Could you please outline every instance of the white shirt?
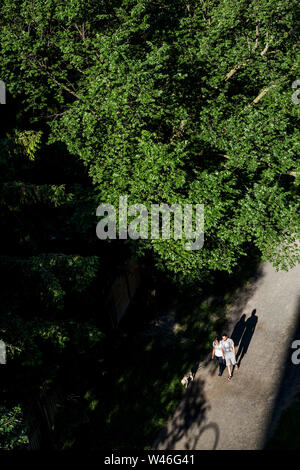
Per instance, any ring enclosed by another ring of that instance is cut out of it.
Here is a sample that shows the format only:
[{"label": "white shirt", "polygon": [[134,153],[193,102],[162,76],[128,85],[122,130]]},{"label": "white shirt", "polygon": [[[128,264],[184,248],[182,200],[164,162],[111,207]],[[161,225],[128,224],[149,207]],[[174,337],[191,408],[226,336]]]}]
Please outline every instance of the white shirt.
[{"label": "white shirt", "polygon": [[213,345],[215,352],[215,356],[217,357],[221,357],[223,356],[222,349],[222,342],[220,342],[217,344],[214,340]]},{"label": "white shirt", "polygon": [[233,352],[233,349],[234,343],[232,339],[228,338],[228,339],[224,341],[224,340],[221,341],[221,345],[223,346],[225,354],[227,354]]}]

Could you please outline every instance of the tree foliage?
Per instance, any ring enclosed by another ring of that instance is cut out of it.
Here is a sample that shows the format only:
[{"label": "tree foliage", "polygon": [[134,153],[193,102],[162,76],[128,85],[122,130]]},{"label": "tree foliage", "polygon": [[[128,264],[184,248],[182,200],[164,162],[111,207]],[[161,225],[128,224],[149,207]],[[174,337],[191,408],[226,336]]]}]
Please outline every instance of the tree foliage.
[{"label": "tree foliage", "polygon": [[[94,190],[82,176],[78,179],[76,162],[72,159],[72,182],[60,184],[68,172],[64,167],[67,161],[65,153],[59,148],[60,165],[46,150],[43,138],[46,129],[24,129],[24,123],[28,124],[26,113],[18,109],[17,104],[13,102],[14,110],[19,116],[14,124],[10,122],[1,130],[0,141],[0,209],[1,231],[0,270],[1,274],[0,339],[5,342],[7,363],[1,368],[0,449],[19,449],[25,447],[32,432],[31,426],[27,426],[30,407],[39,400],[41,389],[45,393],[57,387],[61,377],[68,376],[70,356],[76,361],[81,356],[87,361],[100,353],[104,335],[102,326],[104,314],[101,301],[106,285],[104,281],[100,260],[101,250],[95,253],[93,209],[96,202]],[[49,158],[56,163],[53,172],[47,172]],[[54,146],[52,152],[58,149]]]},{"label": "tree foliage", "polygon": [[0,406],[0,448],[3,450],[21,450],[25,448],[28,443],[28,437],[25,431],[22,412],[20,405],[16,405],[9,409],[4,406]]},{"label": "tree foliage", "polygon": [[249,245],[255,245],[261,251],[263,259],[271,261],[276,267],[287,268],[299,260],[296,239],[299,234],[299,203],[296,192],[299,182],[299,131],[296,125],[298,108],[291,101],[291,84],[297,75],[297,1],[204,0],[200,2],[171,0],[160,1],[130,0],[107,2],[74,0],[62,1],[5,1],[1,5],[1,73],[11,93],[23,96],[27,107],[32,108],[37,116],[46,110],[51,130],[50,142],[63,141],[71,153],[79,156],[88,168],[99,193],[100,200],[117,204],[119,196],[127,193],[130,203],[141,202],[149,207],[151,203],[203,203],[205,207],[205,242],[203,250],[186,253],[181,241],[144,241],[142,247],[153,249],[158,263],[181,276],[196,278],[205,270],[232,270]]}]

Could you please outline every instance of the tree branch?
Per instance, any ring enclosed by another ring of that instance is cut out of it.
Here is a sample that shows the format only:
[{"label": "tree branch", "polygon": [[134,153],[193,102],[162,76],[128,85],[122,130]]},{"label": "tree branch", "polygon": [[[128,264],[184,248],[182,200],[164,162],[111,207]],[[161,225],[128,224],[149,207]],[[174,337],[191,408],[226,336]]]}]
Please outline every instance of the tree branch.
[{"label": "tree branch", "polygon": [[186,122],[186,120],[181,120],[179,127],[173,135],[170,141],[171,142],[175,141],[177,137],[181,134],[185,126]]},{"label": "tree branch", "polygon": [[[247,61],[237,65],[230,70],[226,75],[225,80],[229,80],[241,67],[249,64],[250,60],[249,58]],[[272,39],[272,36],[268,42],[268,33],[267,31],[266,36],[267,41],[264,48],[260,53],[261,56],[264,56],[268,50],[269,49],[269,45]],[[252,49],[252,52],[256,50],[258,46],[259,36],[259,26],[257,23],[256,28],[256,40],[254,45]],[[250,50],[250,46],[248,36],[246,36],[249,50]]]},{"label": "tree branch", "polygon": [[46,65],[39,61],[36,61],[37,64],[42,68],[52,81],[58,85],[58,86],[66,91],[78,99],[79,99],[79,95],[77,94],[72,90],[64,84],[59,82],[49,71]]},{"label": "tree branch", "polygon": [[268,93],[270,89],[276,87],[277,85],[278,84],[274,84],[270,85],[266,88],[262,90],[259,94],[248,106],[251,107],[255,104],[256,104]]},{"label": "tree branch", "polygon": [[[272,36],[269,41],[267,39],[265,47],[263,50],[264,51],[261,51],[260,55],[263,56],[264,56],[264,54],[268,51],[269,45],[272,39]],[[268,33],[266,33],[266,38],[268,38]]]},{"label": "tree branch", "polygon": [[254,52],[258,46],[259,36],[259,26],[260,25],[256,24],[256,39],[255,44],[252,49]]}]

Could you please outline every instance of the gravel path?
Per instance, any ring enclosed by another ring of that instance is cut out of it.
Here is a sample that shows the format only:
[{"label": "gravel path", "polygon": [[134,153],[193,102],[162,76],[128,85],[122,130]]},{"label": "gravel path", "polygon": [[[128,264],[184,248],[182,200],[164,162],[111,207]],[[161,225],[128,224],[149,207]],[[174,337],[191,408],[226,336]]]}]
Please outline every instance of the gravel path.
[{"label": "gravel path", "polygon": [[274,425],[281,409],[287,401],[300,374],[300,366],[291,366],[290,356],[293,351],[291,345],[299,330],[300,302],[299,292],[300,278],[300,265],[288,272],[276,272],[270,263],[266,263],[261,266],[260,272],[250,288],[245,288],[229,312],[230,327],[229,332],[239,346],[240,369],[234,375],[230,383],[227,379],[227,369],[220,378],[217,372],[217,365],[211,361],[200,364],[194,381],[186,391],[182,401],[153,446],[154,449],[183,450],[228,449],[262,449],[266,439]]}]

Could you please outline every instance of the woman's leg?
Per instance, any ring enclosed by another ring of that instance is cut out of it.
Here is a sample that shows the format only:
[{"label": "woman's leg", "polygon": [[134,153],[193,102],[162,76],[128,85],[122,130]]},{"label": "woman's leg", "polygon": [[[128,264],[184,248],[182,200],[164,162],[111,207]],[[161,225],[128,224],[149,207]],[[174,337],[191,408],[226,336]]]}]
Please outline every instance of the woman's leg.
[{"label": "woman's leg", "polygon": [[223,371],[223,359],[222,357],[218,357],[219,367],[219,376],[221,376]]}]

